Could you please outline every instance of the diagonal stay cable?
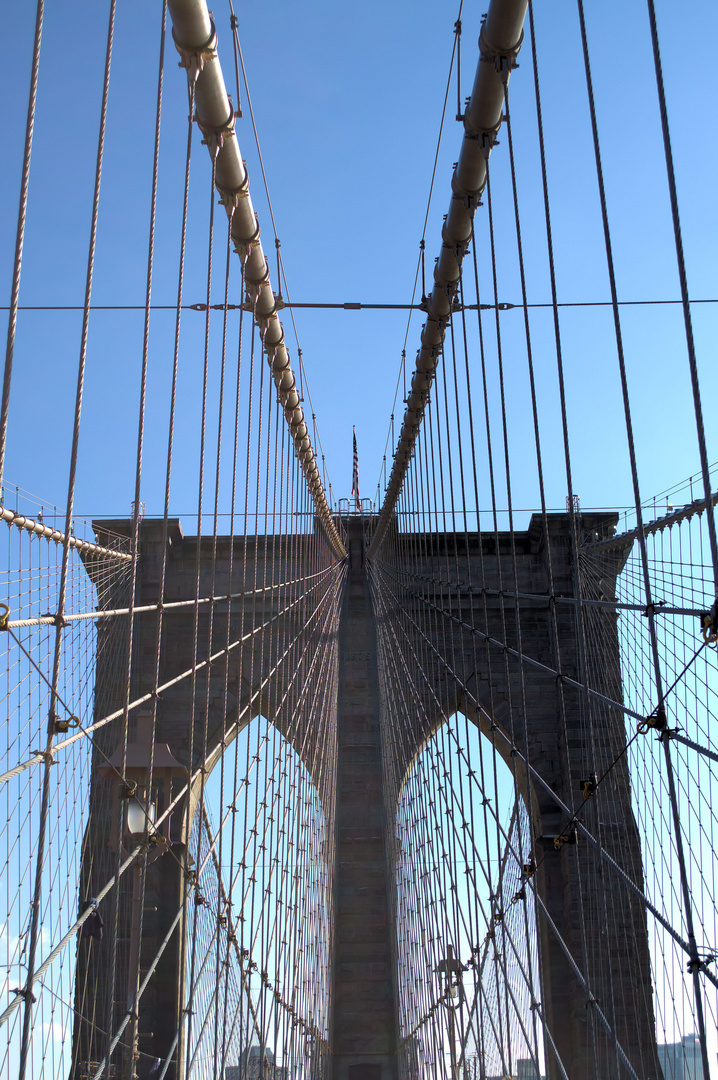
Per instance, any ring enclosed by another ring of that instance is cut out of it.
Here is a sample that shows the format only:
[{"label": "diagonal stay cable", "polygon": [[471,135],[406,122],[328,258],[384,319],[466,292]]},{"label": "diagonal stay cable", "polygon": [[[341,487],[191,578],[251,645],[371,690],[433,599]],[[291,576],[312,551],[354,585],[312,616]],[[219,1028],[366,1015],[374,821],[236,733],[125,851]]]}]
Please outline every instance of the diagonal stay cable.
[{"label": "diagonal stay cable", "polygon": [[[689,945],[596,839],[586,826],[579,819],[577,826],[581,833],[598,851],[601,858],[618,876],[643,905],[657,920],[686,953],[693,955]],[[569,808],[535,768],[527,761],[519,748],[513,744],[510,738],[498,724],[493,727],[508,749],[527,770],[533,778],[566,816],[570,818],[571,812]],[[448,662],[434,646],[406,610],[402,609],[405,615],[415,628],[443,667],[447,669],[468,700],[481,715],[486,715],[486,719],[493,723],[474,694],[461,681],[456,675]],[[718,977],[702,964],[701,969],[707,978],[718,988]]]},{"label": "diagonal stay cable", "polygon": [[[260,682],[247,703],[238,713],[234,726],[235,731],[240,730],[242,722],[246,716],[250,715],[256,701],[266,686],[291,653],[294,642],[302,633],[301,629],[284,650],[281,656]],[[93,912],[93,908],[89,908],[78,917],[35,972],[35,978],[39,978],[47,969],[75,936]],[[157,832],[163,823],[182,801],[202,774],[204,767],[201,763],[176,793],[154,824]],[[98,903],[106,896],[142,852],[142,843],[139,843],[121,864],[118,870],[111,875],[96,897]],[[6,1022],[23,1001],[22,996],[18,996],[0,1015],[0,1027]],[[217,655],[224,655],[224,648]],[[72,741],[81,736],[73,736]]]},{"label": "diagonal stay cable", "polygon": [[[272,616],[267,621],[233,641],[230,646],[221,648],[204,660],[188,668],[178,675],[157,686],[156,693],[161,693],[192,675],[193,671],[199,671],[209,666],[232,650],[264,631],[269,626],[300,604],[317,588],[318,582]],[[63,749],[81,738],[90,734],[121,716],[123,709],[118,709],[52,747],[53,752]],[[0,777],[0,783],[44,760],[44,754],[37,754]],[[149,691],[130,702],[128,707],[131,711],[152,700],[155,691]],[[342,564],[336,564],[331,569],[335,571],[337,566],[341,567]]]}]

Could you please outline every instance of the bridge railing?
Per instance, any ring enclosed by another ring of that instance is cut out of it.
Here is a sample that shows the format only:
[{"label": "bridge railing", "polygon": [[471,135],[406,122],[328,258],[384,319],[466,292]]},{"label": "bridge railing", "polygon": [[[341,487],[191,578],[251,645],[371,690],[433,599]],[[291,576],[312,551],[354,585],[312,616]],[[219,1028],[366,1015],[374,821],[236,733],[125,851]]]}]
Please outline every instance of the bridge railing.
[{"label": "bridge railing", "polygon": [[358,500],[344,498],[338,500],[338,512],[340,517],[352,516],[371,517],[374,513],[374,508],[373,501],[367,498]]}]

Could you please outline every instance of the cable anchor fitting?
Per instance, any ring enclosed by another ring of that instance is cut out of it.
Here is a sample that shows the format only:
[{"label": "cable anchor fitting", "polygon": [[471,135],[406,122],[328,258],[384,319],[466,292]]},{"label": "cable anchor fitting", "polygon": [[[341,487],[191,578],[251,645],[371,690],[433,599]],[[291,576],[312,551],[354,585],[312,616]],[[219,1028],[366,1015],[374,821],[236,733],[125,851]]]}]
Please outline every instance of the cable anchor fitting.
[{"label": "cable anchor fitting", "polygon": [[[699,617],[702,634],[705,642],[709,645],[715,644],[718,640],[718,597],[709,611],[701,613]],[[0,623],[0,628],[4,628],[1,622]]]},{"label": "cable anchor fitting", "polygon": [[586,778],[581,780],[580,783],[581,790],[584,800],[588,801],[590,799],[594,797],[598,784],[598,778],[596,774],[592,773]]},{"label": "cable anchor fitting", "polygon": [[53,730],[55,734],[62,734],[67,733],[70,728],[78,728],[81,726],[80,721],[75,715],[61,719],[53,716]]},{"label": "cable anchor fitting", "polygon": [[638,723],[636,731],[640,734],[646,734],[649,730],[654,729],[662,732],[666,730],[667,723],[664,705],[660,704],[656,708],[648,717]]},{"label": "cable anchor fitting", "polygon": [[577,842],[576,830],[575,825],[571,824],[562,832],[555,837],[553,841],[554,847],[556,850],[560,850],[567,845],[575,845]]}]

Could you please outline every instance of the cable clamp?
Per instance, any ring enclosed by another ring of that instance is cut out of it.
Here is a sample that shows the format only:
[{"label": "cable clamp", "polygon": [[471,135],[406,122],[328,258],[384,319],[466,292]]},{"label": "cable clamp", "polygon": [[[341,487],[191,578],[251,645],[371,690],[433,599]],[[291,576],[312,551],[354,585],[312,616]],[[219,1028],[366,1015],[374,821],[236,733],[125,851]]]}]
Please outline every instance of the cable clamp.
[{"label": "cable clamp", "polygon": [[648,618],[651,615],[655,614],[661,607],[665,606],[666,602],[665,600],[655,602],[654,601],[646,605],[645,609],[641,613],[642,617]]},{"label": "cable clamp", "polygon": [[667,726],[666,716],[664,706],[661,704],[655,708],[653,713],[637,724],[637,732],[640,734],[646,734],[649,730],[654,729],[663,732]]},{"label": "cable clamp", "polygon": [[[468,111],[464,118],[465,137],[478,143],[481,151],[487,162],[494,146],[498,144],[498,133],[501,123],[501,121],[491,129],[482,129],[476,130],[471,125]],[[481,191],[471,196],[479,199],[483,193],[483,185]]]},{"label": "cable clamp", "polygon": [[[443,249],[450,252],[459,262],[464,258],[468,249],[469,241],[464,242],[452,243],[443,243],[442,246]],[[454,297],[454,303],[457,302],[456,297]]]},{"label": "cable clamp", "polygon": [[528,880],[535,875],[537,867],[533,858],[522,866],[523,872],[527,880]]},{"label": "cable clamp", "polygon": [[0,603],[0,609],[2,609],[2,613],[0,616],[0,630],[8,630],[8,623],[10,611],[10,606],[4,603]]},{"label": "cable clamp", "polygon": [[132,779],[124,779],[120,787],[119,796],[122,799],[130,799],[135,795],[138,785],[137,781]]},{"label": "cable clamp", "polygon": [[86,919],[82,926],[81,937],[97,940],[102,940],[103,936],[104,921],[100,913],[97,899],[94,897],[90,897],[81,902],[79,912],[79,916],[84,915],[89,910],[91,912]]},{"label": "cable clamp", "polygon": [[[221,125],[217,127],[210,127],[203,124],[200,119],[198,113],[195,113],[195,120],[199,129],[203,136],[202,144],[207,146],[212,157],[216,157],[219,152],[224,146],[225,139],[235,136],[235,116],[234,111],[232,108],[230,115],[226,121]],[[220,191],[220,196],[222,199],[222,194]]]},{"label": "cable clamp", "polygon": [[685,729],[678,724],[676,727],[672,728],[667,727],[661,731],[658,737],[658,741],[662,742],[665,740],[669,740],[679,735],[679,733]]},{"label": "cable clamp", "polygon": [[[700,624],[704,641],[710,645],[718,642],[718,600],[717,598],[710,610],[700,614]],[[1,622],[0,628],[3,628]]]},{"label": "cable clamp", "polygon": [[28,987],[23,988],[17,987],[12,989],[12,993],[23,998],[26,1002],[35,1003],[37,999]]},{"label": "cable clamp", "polygon": [[221,202],[230,217],[234,211],[238,207],[240,200],[247,198],[249,195],[249,176],[245,167],[245,178],[243,182],[239,187],[232,189],[217,187]]},{"label": "cable clamp", "polygon": [[49,766],[56,764],[53,748],[45,750],[40,749],[33,751],[33,754],[42,757],[46,764]]},{"label": "cable clamp", "polygon": [[463,194],[462,201],[465,209],[472,215],[478,208],[483,205],[482,198],[481,199],[482,192]]},{"label": "cable clamp", "polygon": [[205,63],[217,58],[217,39],[215,23],[210,19],[211,30],[209,38],[204,45],[197,47],[187,47],[178,42],[173,29],[172,34],[175,46],[180,56],[179,67],[187,70],[188,81],[192,84],[196,83],[197,78],[202,71]]},{"label": "cable clamp", "polygon": [[698,956],[688,961],[687,968],[688,972],[691,974],[705,970],[709,964],[716,962],[716,954],[707,954],[703,957]]},{"label": "cable clamp", "polygon": [[[496,68],[504,88],[506,94],[510,72],[519,66],[515,59],[504,55],[496,57],[495,64]],[[502,120],[508,119],[504,113]]]},{"label": "cable clamp", "polygon": [[524,37],[523,29],[516,44],[509,50],[497,50],[487,39],[485,32],[485,20],[481,27],[479,38],[479,47],[481,62],[493,62],[496,72],[503,76],[503,72],[505,68],[507,73],[518,67],[516,60],[523,43]]}]

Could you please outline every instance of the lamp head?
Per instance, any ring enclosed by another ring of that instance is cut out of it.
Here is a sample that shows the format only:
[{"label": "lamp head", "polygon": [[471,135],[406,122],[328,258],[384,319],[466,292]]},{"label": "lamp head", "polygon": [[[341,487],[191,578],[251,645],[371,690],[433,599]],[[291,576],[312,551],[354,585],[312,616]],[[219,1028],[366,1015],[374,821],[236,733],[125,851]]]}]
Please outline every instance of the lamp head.
[{"label": "lamp head", "polygon": [[154,802],[150,803],[146,815],[144,802],[141,792],[127,801],[126,816],[125,823],[127,831],[131,836],[144,835],[146,823],[151,830],[156,818],[156,807]]}]

